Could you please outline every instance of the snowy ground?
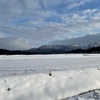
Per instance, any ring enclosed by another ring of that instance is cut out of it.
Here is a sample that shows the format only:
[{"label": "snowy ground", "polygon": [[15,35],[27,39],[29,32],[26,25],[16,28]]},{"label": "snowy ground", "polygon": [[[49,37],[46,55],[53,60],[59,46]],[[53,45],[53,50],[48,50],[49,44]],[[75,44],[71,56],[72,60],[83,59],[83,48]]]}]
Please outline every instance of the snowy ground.
[{"label": "snowy ground", "polygon": [[12,74],[10,75],[15,74],[20,74],[29,73],[46,72],[51,70],[60,71],[69,70],[78,69],[91,68],[95,68],[100,67],[100,57],[99,53],[98,55],[88,55],[90,54],[86,55],[88,54],[81,55],[83,54],[78,54],[72,55],[74,54],[69,55],[65,54],[67,55],[32,55],[26,56],[28,55],[17,56],[19,55],[15,56],[0,56],[0,76],[5,75]]},{"label": "snowy ground", "polygon": [[65,99],[61,99],[64,100],[100,100],[100,89],[96,89],[94,90],[90,90],[86,92],[78,94],[78,95],[72,97],[68,97]]},{"label": "snowy ground", "polygon": [[[0,100],[100,100],[100,95],[99,91],[100,87],[100,55],[94,55],[88,54],[81,55],[83,54],[76,55],[70,54],[72,55],[36,55],[24,56],[26,55],[18,56],[0,56]],[[49,75],[50,73],[51,71],[51,76]]]}]

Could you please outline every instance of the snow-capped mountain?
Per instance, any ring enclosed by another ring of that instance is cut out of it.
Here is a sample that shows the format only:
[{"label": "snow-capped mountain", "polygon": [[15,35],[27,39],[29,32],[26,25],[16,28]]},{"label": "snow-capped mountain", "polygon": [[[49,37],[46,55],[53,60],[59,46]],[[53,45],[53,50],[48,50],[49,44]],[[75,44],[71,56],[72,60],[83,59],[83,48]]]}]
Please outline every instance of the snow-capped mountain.
[{"label": "snow-capped mountain", "polygon": [[88,49],[95,47],[99,47],[100,45],[100,43],[92,42],[88,42],[90,43],[85,43],[81,45],[81,49],[85,50]]},{"label": "snow-capped mountain", "polygon": [[[82,51],[97,47],[100,47],[100,44],[95,42],[90,42],[88,43],[81,44],[77,44],[63,45],[44,45],[38,48],[33,48],[29,50],[31,53],[34,53],[39,54],[37,53],[47,54],[60,53],[67,53],[74,50],[84,50]],[[85,52],[86,52],[87,51],[85,51]]]},{"label": "snow-capped mountain", "polygon": [[79,45],[81,44],[77,44],[63,45],[44,45],[40,47],[36,48],[33,48],[29,50],[17,51],[13,51],[0,49],[0,55],[5,54],[9,55],[16,54],[58,54],[73,53],[91,53],[95,52],[96,53],[100,53],[100,44],[95,42],[88,42],[90,43],[86,43]]},{"label": "snow-capped mountain", "polygon": [[62,40],[58,40],[46,45],[42,45],[42,46],[36,48],[32,48],[28,50],[3,50],[1,47],[0,51],[0,55],[7,54],[7,55],[20,54],[28,54],[26,55],[31,54],[59,54],[74,53],[100,53],[100,33],[96,34],[88,35],[85,36],[71,39]]},{"label": "snow-capped mountain", "polygon": [[90,42],[81,44],[77,44],[63,45],[44,45],[38,48],[40,49],[44,50],[42,49],[49,49],[47,50],[52,49],[59,50],[59,49],[63,50],[64,49],[68,51],[74,50],[77,49],[83,49],[84,50],[89,49],[95,47],[99,47],[100,45],[100,43],[93,42]]}]

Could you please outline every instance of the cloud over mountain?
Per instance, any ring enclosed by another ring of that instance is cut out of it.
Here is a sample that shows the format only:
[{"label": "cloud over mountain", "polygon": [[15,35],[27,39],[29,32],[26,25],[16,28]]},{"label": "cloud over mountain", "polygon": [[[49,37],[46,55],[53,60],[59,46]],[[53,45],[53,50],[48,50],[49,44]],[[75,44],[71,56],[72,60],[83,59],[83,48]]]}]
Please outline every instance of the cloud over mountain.
[{"label": "cloud over mountain", "polygon": [[[5,46],[11,48],[9,49],[13,49],[15,45],[19,48],[22,47],[21,44],[21,42],[18,44],[15,44],[16,41],[24,41],[27,44],[25,41],[29,42],[27,43],[29,44],[25,46],[25,48],[29,48],[30,47],[43,45],[55,40],[65,38],[70,38],[87,34],[91,34],[98,33],[100,32],[99,25],[100,27],[100,6],[99,8],[100,1],[98,0],[53,0],[43,0],[8,0],[0,0],[0,37],[4,38],[0,40],[2,44],[0,44],[1,48],[4,44],[4,49],[5,47]],[[14,45],[9,45],[6,41],[8,41],[8,38],[12,39],[13,42],[11,43]],[[5,42],[2,41],[4,40],[5,38]]]},{"label": "cloud over mountain", "polygon": [[87,44],[90,43],[90,44],[93,43],[99,43],[100,45],[100,33],[96,34],[90,34],[82,37],[78,37],[70,39],[59,40],[53,41],[49,44],[54,45],[66,45],[77,44],[81,45],[87,43]]}]

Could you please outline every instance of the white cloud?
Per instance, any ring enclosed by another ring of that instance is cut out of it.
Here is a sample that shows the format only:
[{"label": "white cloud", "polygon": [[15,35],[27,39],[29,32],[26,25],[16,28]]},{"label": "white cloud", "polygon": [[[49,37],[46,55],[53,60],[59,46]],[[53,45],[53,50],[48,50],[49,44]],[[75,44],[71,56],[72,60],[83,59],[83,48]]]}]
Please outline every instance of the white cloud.
[{"label": "white cloud", "polygon": [[29,49],[30,47],[28,40],[23,39],[25,38],[15,37],[0,37],[0,48],[4,49],[8,49],[11,50],[9,49],[13,50],[11,49],[16,50],[20,50]]},{"label": "white cloud", "polygon": [[[24,48],[28,48],[35,46],[39,46],[45,43],[45,44],[53,40],[64,37],[68,37],[67,38],[72,36],[75,34],[82,32],[86,34],[87,33],[91,34],[89,33],[94,29],[98,29],[100,25],[100,11],[97,7],[97,9],[87,9],[80,11],[77,10],[76,12],[70,11],[71,10],[80,6],[87,3],[94,1],[94,0],[50,0],[10,0],[9,2],[6,0],[0,0],[0,37],[4,39],[0,39],[1,43],[0,44],[2,48],[4,43],[4,47],[11,48],[12,46],[12,49],[16,48],[20,48],[20,49]],[[60,22],[55,21],[56,19],[56,18],[51,20],[53,21],[47,21],[52,17],[56,17],[62,20]],[[11,37],[6,36],[6,34],[10,34]],[[22,47],[21,43],[22,43],[25,42],[25,43]],[[9,39],[9,43],[6,42],[6,40],[8,41]],[[12,42],[10,41],[16,41],[14,42],[10,43]],[[64,12],[64,13],[61,12],[65,11]]]},{"label": "white cloud", "polygon": [[95,0],[77,0],[75,1],[71,0],[74,1],[68,5],[68,9],[72,9],[85,4],[86,3],[94,1]]}]

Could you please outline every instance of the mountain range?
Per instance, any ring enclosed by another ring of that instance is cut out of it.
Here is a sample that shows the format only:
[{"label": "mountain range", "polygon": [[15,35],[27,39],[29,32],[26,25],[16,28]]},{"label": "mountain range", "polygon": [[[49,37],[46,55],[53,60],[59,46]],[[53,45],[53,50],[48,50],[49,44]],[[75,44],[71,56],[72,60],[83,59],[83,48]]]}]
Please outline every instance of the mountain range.
[{"label": "mountain range", "polygon": [[60,40],[54,41],[49,44],[40,46],[41,47],[36,48],[32,48],[28,50],[8,50],[0,49],[0,53],[1,55],[4,54],[10,55],[11,53],[11,55],[16,54],[59,54],[74,53],[100,53],[100,34],[96,34],[92,35],[87,35],[83,37],[74,38],[72,39]]},{"label": "mountain range", "polygon": [[6,54],[7,55],[23,54],[27,55],[32,54],[59,54],[74,53],[100,53],[100,44],[92,42],[88,43],[83,44],[85,45],[74,44],[70,45],[44,45],[40,47],[36,48],[34,48],[27,50],[10,50],[0,49],[0,55]]},{"label": "mountain range", "polygon": [[[81,53],[89,53],[89,50],[95,48],[99,48],[100,46],[100,44],[93,42],[88,42],[90,43],[85,43],[81,45],[79,44],[64,45],[44,45],[38,48],[33,48],[27,51],[31,52],[29,53],[42,54],[55,54],[70,53],[76,53],[74,52]],[[96,51],[91,51],[90,53],[96,52]],[[100,51],[97,51],[97,53],[98,52]]]}]

